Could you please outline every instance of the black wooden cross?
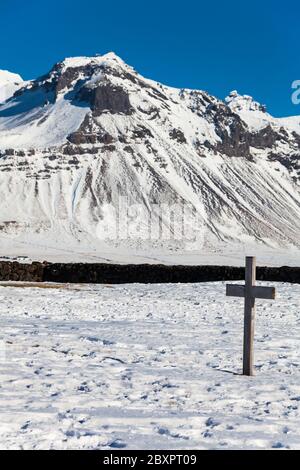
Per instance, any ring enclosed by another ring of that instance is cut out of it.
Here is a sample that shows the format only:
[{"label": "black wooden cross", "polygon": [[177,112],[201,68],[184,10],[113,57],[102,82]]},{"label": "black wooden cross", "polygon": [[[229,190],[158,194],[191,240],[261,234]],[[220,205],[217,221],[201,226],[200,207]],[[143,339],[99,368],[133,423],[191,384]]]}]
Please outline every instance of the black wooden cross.
[{"label": "black wooden cross", "polygon": [[271,287],[266,287],[256,286],[256,257],[246,257],[245,285],[230,284],[226,285],[226,296],[245,297],[244,306],[245,304],[244,313],[244,333],[243,356],[243,375],[252,376],[253,374],[253,352],[254,332],[255,310],[255,299],[275,299],[275,288]]}]

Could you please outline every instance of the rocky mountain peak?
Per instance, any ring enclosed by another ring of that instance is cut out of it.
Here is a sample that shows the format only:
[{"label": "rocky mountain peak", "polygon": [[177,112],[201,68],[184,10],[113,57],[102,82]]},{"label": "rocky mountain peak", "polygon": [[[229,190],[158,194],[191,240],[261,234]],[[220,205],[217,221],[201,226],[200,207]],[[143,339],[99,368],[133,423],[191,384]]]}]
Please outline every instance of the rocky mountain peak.
[{"label": "rocky mountain peak", "polygon": [[225,98],[225,101],[232,111],[237,113],[241,112],[250,111],[256,112],[258,111],[264,113],[266,112],[266,106],[259,103],[254,100],[251,96],[247,95],[241,95],[235,90],[230,93],[228,97]]},{"label": "rocky mountain peak", "polygon": [[104,55],[98,55],[91,57],[75,57],[67,58],[55,64],[49,73],[39,78],[33,82],[31,87],[36,88],[37,86],[42,87],[48,91],[54,91],[56,96],[60,93],[64,94],[89,82],[90,84],[98,82],[104,75],[121,73],[121,69],[132,69],[124,63],[122,59],[118,57],[115,53],[111,52]]},{"label": "rocky mountain peak", "polygon": [[93,66],[93,67],[109,65],[112,66],[119,66],[129,68],[129,66],[117,55],[113,52],[110,52],[103,55],[97,54],[95,56],[87,57],[86,56],[65,58],[63,61],[59,62],[56,66],[60,66],[63,72],[64,71],[69,68],[80,68],[88,66]]}]

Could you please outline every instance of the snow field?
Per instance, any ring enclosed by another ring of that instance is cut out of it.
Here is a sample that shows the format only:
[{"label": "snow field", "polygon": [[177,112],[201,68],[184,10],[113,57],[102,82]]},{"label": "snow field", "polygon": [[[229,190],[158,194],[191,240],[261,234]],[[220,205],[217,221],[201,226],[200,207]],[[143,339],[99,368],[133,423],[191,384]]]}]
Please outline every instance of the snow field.
[{"label": "snow field", "polygon": [[243,299],[225,298],[225,283],[206,283],[202,284],[154,285],[77,285],[48,289],[12,287],[0,287],[1,314],[0,343],[5,354],[0,363],[0,448],[5,449],[116,449],[233,449],[300,448],[299,409],[300,364],[299,360],[300,326],[300,285],[275,284],[277,291],[277,301],[258,301],[255,346],[256,377],[251,378],[241,377],[242,357]]}]

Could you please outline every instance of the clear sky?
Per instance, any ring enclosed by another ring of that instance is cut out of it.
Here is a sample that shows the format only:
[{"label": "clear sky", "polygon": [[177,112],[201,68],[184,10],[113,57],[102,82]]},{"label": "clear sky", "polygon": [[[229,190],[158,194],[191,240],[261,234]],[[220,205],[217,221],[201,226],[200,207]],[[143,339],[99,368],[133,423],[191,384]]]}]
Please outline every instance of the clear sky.
[{"label": "clear sky", "polygon": [[105,0],[0,0],[0,68],[19,73],[26,79],[34,78],[48,71],[54,63],[68,56],[89,55],[114,51],[143,75],[171,86],[203,89],[223,99],[231,90],[236,89],[243,94],[249,94],[266,105],[273,115],[300,115],[300,106],[293,105],[291,99],[291,83],[295,80],[300,80],[300,31],[299,24],[300,0],[186,0],[181,2],[166,0]]}]

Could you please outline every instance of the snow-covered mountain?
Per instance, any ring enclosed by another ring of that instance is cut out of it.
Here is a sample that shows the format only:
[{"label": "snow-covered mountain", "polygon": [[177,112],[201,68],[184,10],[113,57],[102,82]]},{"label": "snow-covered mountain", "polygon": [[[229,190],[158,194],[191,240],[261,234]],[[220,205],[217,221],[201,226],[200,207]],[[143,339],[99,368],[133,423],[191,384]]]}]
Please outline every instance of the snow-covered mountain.
[{"label": "snow-covered mountain", "polygon": [[[197,212],[204,235],[204,251],[232,245],[262,244],[283,249],[300,246],[300,117],[277,119],[267,113],[265,108],[250,97],[232,92],[224,102],[203,91],[172,88],[144,78],[112,52],[103,56],[70,58],[56,64],[48,74],[30,82],[13,82],[16,89],[13,95],[0,104],[0,238],[5,250],[18,246],[22,253],[39,246],[45,257],[50,249],[90,253],[112,259],[107,254],[124,247],[144,254],[143,259],[154,257],[155,243],[124,239],[104,242],[97,237],[100,225],[109,223],[107,204],[117,208],[120,197],[127,197],[129,204],[139,203],[141,208],[140,218],[148,221],[155,204],[190,204]],[[166,251],[184,249],[181,245],[167,240],[158,248]],[[7,86],[0,72],[0,89]],[[161,214],[162,224],[168,224],[168,220]]]},{"label": "snow-covered mountain", "polygon": [[0,70],[0,103],[2,103],[12,96],[18,88],[20,88],[24,82],[20,76],[20,75],[6,71],[2,70]]}]

